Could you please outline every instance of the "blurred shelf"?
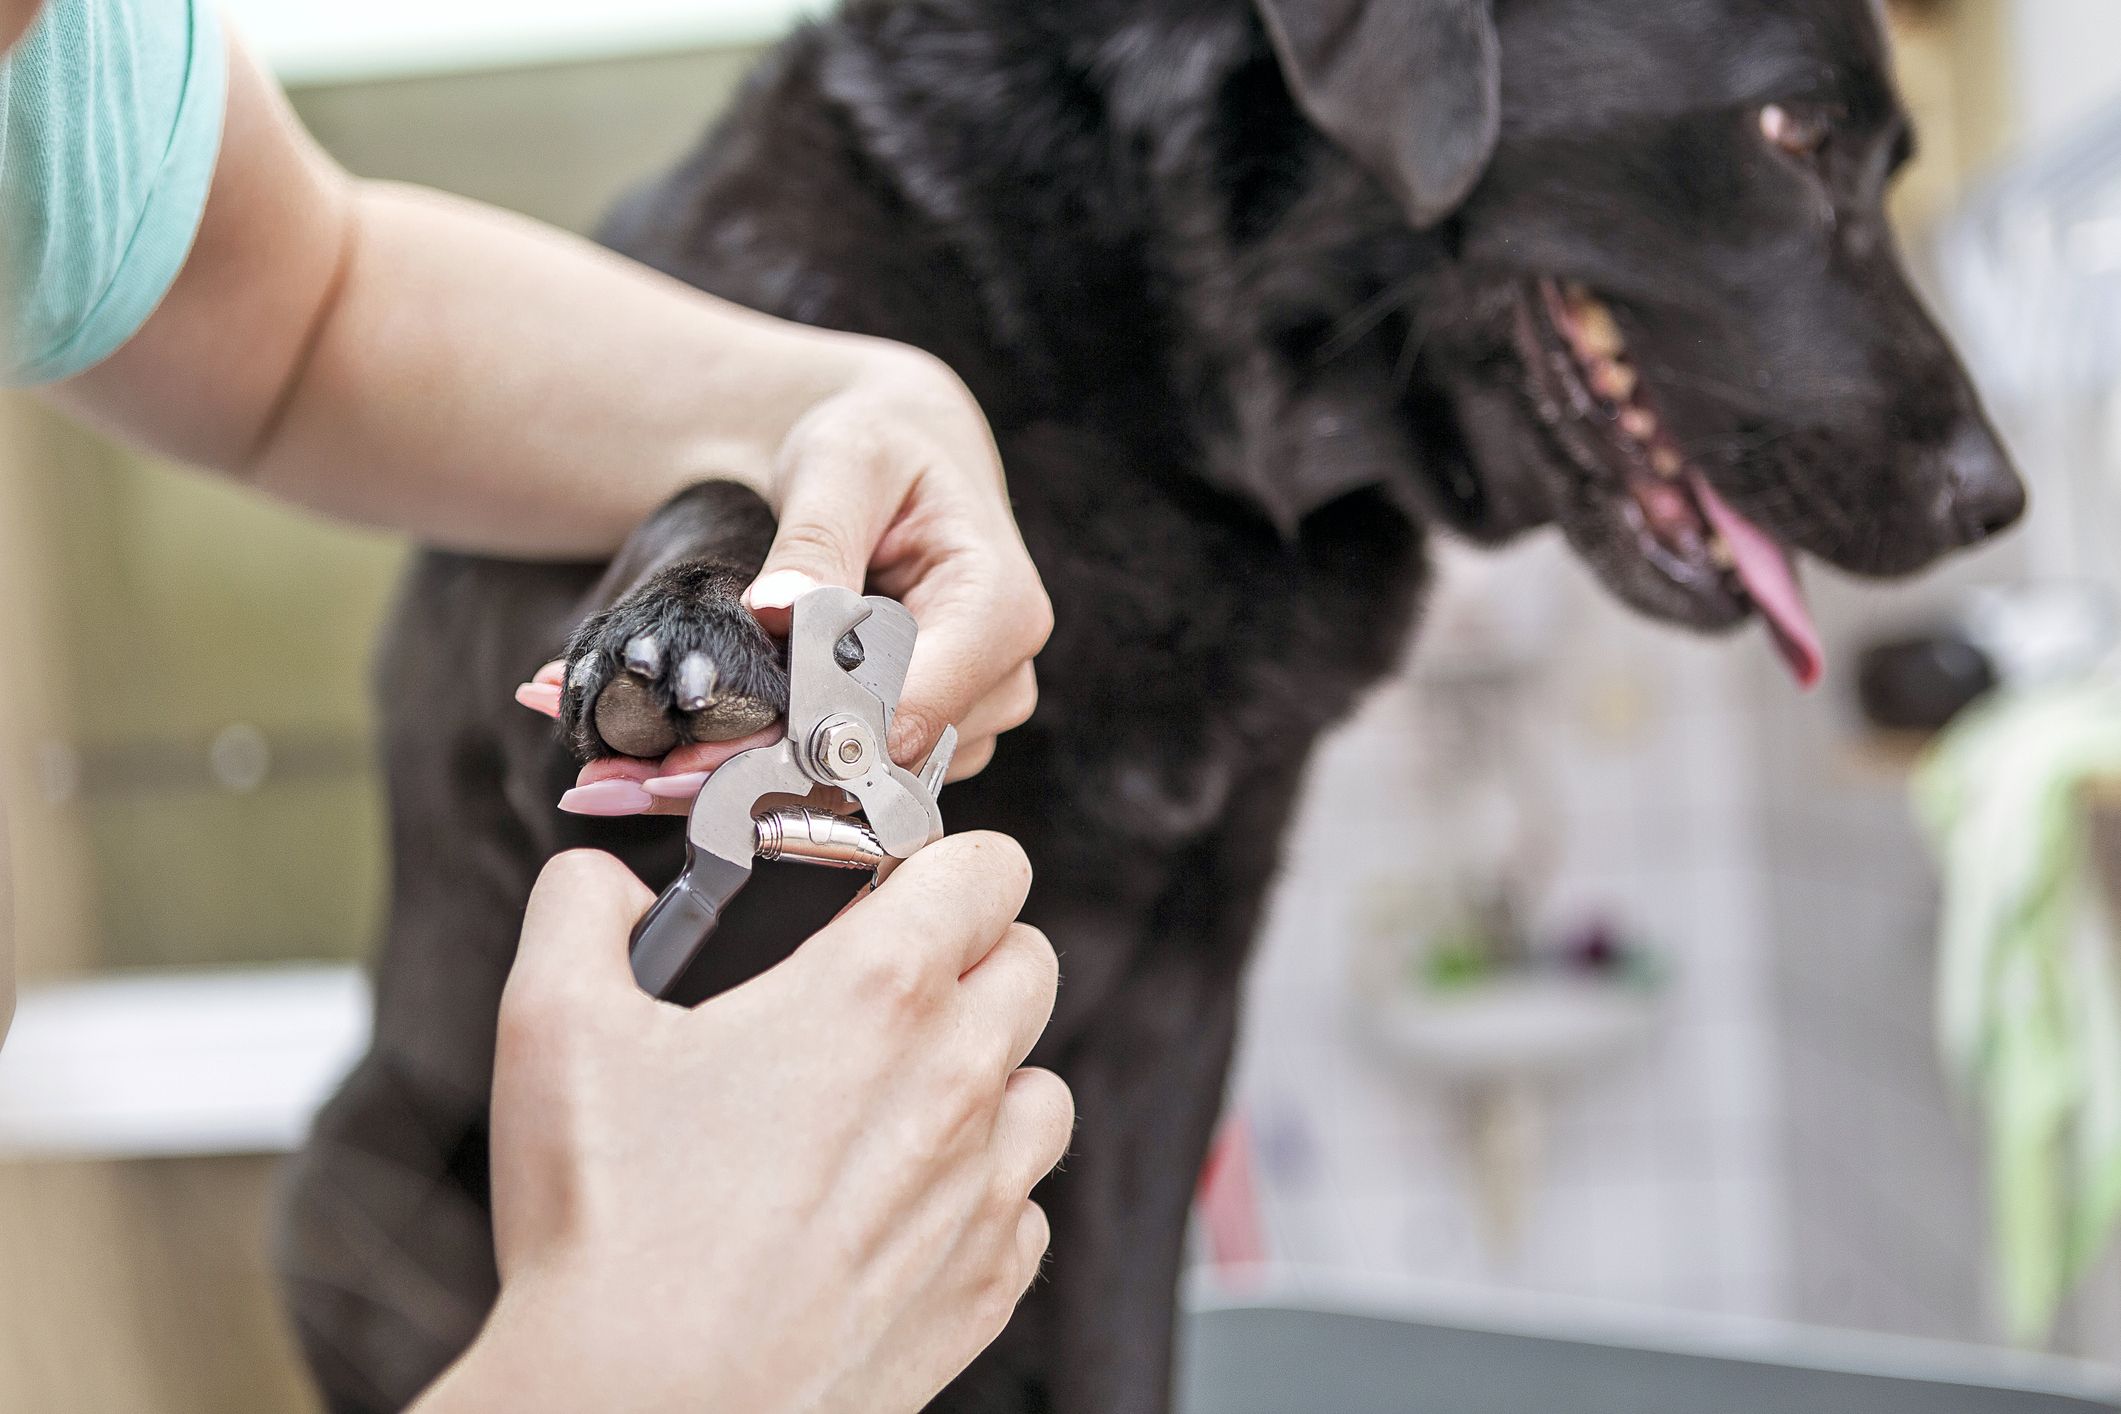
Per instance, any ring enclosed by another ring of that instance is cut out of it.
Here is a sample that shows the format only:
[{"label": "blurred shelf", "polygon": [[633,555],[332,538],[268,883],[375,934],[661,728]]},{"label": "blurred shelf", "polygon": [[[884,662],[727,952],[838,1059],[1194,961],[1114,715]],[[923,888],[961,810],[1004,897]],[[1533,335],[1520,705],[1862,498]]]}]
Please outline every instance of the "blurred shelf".
[{"label": "blurred shelf", "polygon": [[1658,992],[1629,983],[1562,975],[1497,978],[1446,991],[1406,992],[1370,1000],[1363,1013],[1375,1040],[1385,1051],[1418,1072],[1449,1083],[1478,1086],[1574,1076],[1625,1053],[1648,1038],[1659,1016]]},{"label": "blurred shelf", "polygon": [[592,5],[573,0],[372,0],[358,5],[325,0],[229,0],[228,11],[238,29],[285,85],[316,86],[441,73],[618,58],[678,50],[758,46],[777,40],[799,20],[830,8],[829,0],[608,0]]},{"label": "blurred shelf", "polygon": [[369,988],[359,969],[342,966],[285,966],[266,969],[134,974],[25,989],[0,1058],[0,1158],[129,1158],[282,1153],[300,1145],[316,1111],[367,1047],[370,1023]]}]

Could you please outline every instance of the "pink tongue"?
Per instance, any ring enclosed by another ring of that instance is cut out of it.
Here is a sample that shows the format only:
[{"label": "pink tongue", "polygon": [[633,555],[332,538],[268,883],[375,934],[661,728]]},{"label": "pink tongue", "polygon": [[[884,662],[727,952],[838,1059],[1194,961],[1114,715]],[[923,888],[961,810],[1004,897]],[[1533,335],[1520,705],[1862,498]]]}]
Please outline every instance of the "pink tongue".
[{"label": "pink tongue", "polygon": [[1714,528],[1733,555],[1736,574],[1769,627],[1777,647],[1800,686],[1810,690],[1822,679],[1824,668],[1823,647],[1788,553],[1777,543],[1725,502],[1698,472],[1688,472],[1691,488]]}]

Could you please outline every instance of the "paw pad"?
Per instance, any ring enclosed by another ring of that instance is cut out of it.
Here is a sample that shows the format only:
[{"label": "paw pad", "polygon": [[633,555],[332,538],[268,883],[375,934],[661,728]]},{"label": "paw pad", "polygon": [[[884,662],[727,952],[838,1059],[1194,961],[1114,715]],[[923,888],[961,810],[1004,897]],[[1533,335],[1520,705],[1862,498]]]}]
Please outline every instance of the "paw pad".
[{"label": "paw pad", "polygon": [[615,755],[656,759],[685,744],[739,739],[771,725],[787,708],[787,675],[781,647],[768,637],[739,601],[743,576],[705,566],[681,566],[658,575],[582,626],[571,645],[561,721],[569,740],[584,759]]}]

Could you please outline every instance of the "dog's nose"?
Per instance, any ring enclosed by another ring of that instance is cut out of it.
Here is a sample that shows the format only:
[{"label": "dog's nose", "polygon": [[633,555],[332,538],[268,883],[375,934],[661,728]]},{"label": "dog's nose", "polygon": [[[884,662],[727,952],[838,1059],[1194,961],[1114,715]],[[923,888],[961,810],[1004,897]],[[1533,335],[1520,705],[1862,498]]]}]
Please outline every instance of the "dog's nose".
[{"label": "dog's nose", "polygon": [[1940,452],[1937,470],[1943,484],[1940,506],[1947,532],[1961,545],[1975,545],[2005,530],[2022,518],[2027,506],[2027,492],[2009,456],[1990,429],[1979,421],[1969,422]]}]

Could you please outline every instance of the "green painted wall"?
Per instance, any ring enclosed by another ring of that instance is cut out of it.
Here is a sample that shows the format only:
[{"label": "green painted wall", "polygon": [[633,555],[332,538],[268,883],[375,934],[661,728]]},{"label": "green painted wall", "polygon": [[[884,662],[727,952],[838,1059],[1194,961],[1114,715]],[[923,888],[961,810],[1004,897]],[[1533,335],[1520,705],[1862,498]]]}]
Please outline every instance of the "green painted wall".
[{"label": "green painted wall", "polygon": [[[373,769],[367,663],[405,548],[386,537],[348,532],[252,499],[224,483],[139,459],[81,432],[55,432],[51,456],[20,470],[63,553],[47,611],[64,648],[65,681],[47,687],[63,696],[71,741],[23,743],[50,788],[71,796],[86,823],[100,963],[121,966],[362,956],[374,940],[383,892],[383,820]],[[415,181],[492,201],[582,231],[618,193],[674,161],[733,91],[753,54],[728,51],[313,89],[294,95],[303,119],[346,166],[363,175]],[[213,742],[241,749],[252,731],[266,743],[270,765],[254,789],[234,790],[215,774]]]}]

